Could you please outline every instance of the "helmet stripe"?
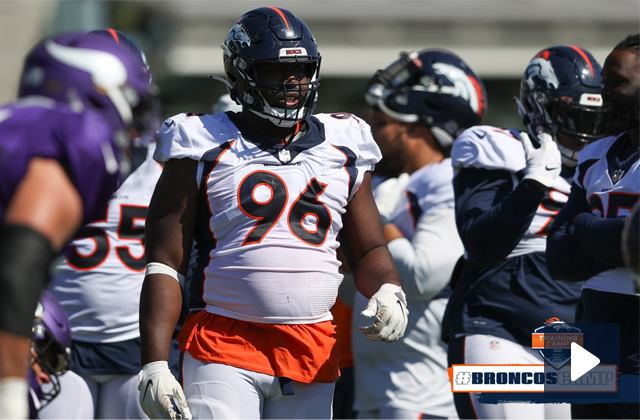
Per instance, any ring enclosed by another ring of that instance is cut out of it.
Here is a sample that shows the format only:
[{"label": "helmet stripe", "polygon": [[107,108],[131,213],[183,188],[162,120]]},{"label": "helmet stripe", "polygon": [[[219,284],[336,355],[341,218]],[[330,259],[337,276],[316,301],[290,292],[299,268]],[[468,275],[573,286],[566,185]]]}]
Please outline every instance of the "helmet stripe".
[{"label": "helmet stripe", "polygon": [[280,9],[273,7],[268,7],[268,8],[273,10],[278,13],[281,18],[284,22],[286,26],[287,30],[289,30],[291,29],[286,18],[284,14]]},{"label": "helmet stripe", "polygon": [[595,77],[593,68],[590,60],[584,51],[579,48],[575,46],[570,46],[570,47],[580,54],[587,63],[591,72],[592,77]]},{"label": "helmet stripe", "polygon": [[472,83],[476,91],[478,102],[478,115],[482,117],[485,105],[485,99],[483,95],[483,91],[482,87],[476,78],[470,75],[468,75],[468,76]]},{"label": "helmet stripe", "polygon": [[107,31],[112,35],[118,45],[120,43],[119,38],[117,33],[114,29],[110,28],[108,28]]}]

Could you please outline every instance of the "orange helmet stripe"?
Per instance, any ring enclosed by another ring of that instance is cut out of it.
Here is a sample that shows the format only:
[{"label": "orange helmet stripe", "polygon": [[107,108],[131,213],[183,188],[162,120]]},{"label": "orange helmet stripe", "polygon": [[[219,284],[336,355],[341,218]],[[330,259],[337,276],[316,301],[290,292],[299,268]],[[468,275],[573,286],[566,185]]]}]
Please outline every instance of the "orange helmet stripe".
[{"label": "orange helmet stripe", "polygon": [[116,42],[117,43],[119,44],[119,38],[117,33],[114,29],[110,28],[108,28],[107,31],[112,35]]},{"label": "orange helmet stripe", "polygon": [[595,77],[592,65],[590,60],[586,54],[583,50],[575,46],[569,46],[573,49],[579,53],[584,59],[587,63],[591,72],[592,77]]},{"label": "orange helmet stripe", "polygon": [[283,12],[279,9],[275,7],[267,7],[277,12],[282,19],[284,21],[287,28],[287,30],[289,30],[291,29],[287,20]]}]

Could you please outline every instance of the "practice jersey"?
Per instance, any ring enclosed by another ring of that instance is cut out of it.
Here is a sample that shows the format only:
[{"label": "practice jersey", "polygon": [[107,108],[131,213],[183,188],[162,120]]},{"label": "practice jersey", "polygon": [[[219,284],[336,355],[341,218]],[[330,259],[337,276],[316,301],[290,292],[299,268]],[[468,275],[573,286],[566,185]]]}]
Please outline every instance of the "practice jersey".
[{"label": "practice jersey", "polygon": [[158,162],[187,157],[198,161],[198,181],[201,197],[195,239],[198,254],[190,288],[190,306],[192,310],[205,308],[209,313],[250,322],[278,324],[305,324],[331,320],[330,309],[335,302],[338,287],[342,279],[336,257],[337,241],[345,208],[360,186],[366,171],[371,171],[380,158],[380,152],[373,139],[368,125],[350,114],[321,114],[307,119],[307,133],[289,144],[274,144],[244,138],[225,113],[216,115],[181,114],[165,121],[160,131],[160,140],[154,157]]},{"label": "practice jersey", "polygon": [[88,223],[98,216],[117,187],[120,178],[118,149],[114,141],[114,132],[103,117],[91,110],[86,110],[80,113],[74,112],[69,105],[57,103],[45,97],[34,96],[24,98],[13,104],[0,107],[0,220],[18,185],[25,175],[31,159],[39,157],[57,160],[67,172],[82,199],[83,207],[83,224]]},{"label": "practice jersey", "polygon": [[69,316],[73,340],[98,343],[119,342],[139,337],[139,299],[145,271],[144,230],[147,210],[153,191],[162,171],[162,166],[151,158],[155,145],[151,144],[147,158],[125,181],[113,195],[107,206],[103,207],[103,215],[82,229],[64,250],[62,258],[49,285],[49,290],[61,303]]},{"label": "practice jersey", "polygon": [[407,239],[412,239],[417,227],[418,221],[422,215],[434,209],[441,208],[454,208],[454,194],[452,184],[453,172],[450,159],[447,158],[440,162],[424,166],[410,175],[408,182],[390,221],[396,225]]},{"label": "practice jersey", "polygon": [[[514,190],[519,183],[526,165],[524,150],[518,132],[514,130],[507,130],[490,126],[477,126],[466,130],[455,140],[452,150],[452,163],[455,171],[465,168],[475,168],[505,171],[511,173],[512,187]],[[525,254],[531,252],[544,252],[546,247],[546,236],[552,220],[567,201],[570,190],[570,180],[558,176],[551,188],[546,191],[537,211],[526,232],[509,255],[509,257]]]},{"label": "practice jersey", "polygon": [[[620,162],[616,162],[619,150],[625,143],[627,134],[616,137],[608,137],[588,145],[580,152],[578,165],[574,180],[575,184],[586,191],[585,198],[588,202],[592,214],[605,218],[627,217],[640,195],[640,163],[636,155],[635,162],[629,162],[628,167],[620,166]],[[633,276],[631,271],[623,266],[602,272],[588,279],[583,287],[595,290],[633,295],[636,294]]]},{"label": "practice jersey", "polygon": [[446,316],[445,338],[465,334],[489,334],[515,341],[524,346],[531,346],[531,332],[553,316],[567,322],[573,322],[581,284],[550,279],[545,260],[546,236],[552,220],[567,201],[570,188],[569,180],[559,176],[551,188],[542,193],[530,183],[521,182],[526,163],[524,151],[518,132],[487,126],[477,126],[466,130],[453,144],[452,159],[455,175],[457,223],[465,246],[466,261],[457,284],[450,298]]},{"label": "practice jersey", "polygon": [[441,340],[442,319],[447,300],[434,298],[448,282],[456,262],[463,253],[463,247],[456,229],[454,213],[453,170],[450,159],[428,165],[411,174],[401,198],[390,221],[400,229],[405,238],[397,238],[387,244],[398,269],[406,295],[409,320],[406,335],[392,344],[371,341],[356,329],[369,322],[359,314],[367,306],[368,299],[356,292],[353,312],[352,337],[356,373],[354,406],[357,411],[376,410],[386,407],[393,407],[446,418],[456,417],[451,389],[448,385],[446,345]]}]

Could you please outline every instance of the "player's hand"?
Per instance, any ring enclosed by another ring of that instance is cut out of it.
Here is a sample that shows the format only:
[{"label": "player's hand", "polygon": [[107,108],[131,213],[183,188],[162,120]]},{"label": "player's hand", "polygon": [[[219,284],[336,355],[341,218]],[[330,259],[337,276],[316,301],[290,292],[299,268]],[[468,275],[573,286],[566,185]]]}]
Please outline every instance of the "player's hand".
[{"label": "player's hand", "polygon": [[181,386],[170,371],[166,361],[158,361],[145,364],[139,374],[140,383],[139,386],[141,407],[150,419],[192,419],[191,413],[187,405],[186,399]]},{"label": "player's hand", "polygon": [[525,153],[526,163],[525,174],[524,179],[530,179],[536,181],[549,189],[553,184],[556,178],[560,175],[562,163],[561,160],[561,155],[556,144],[550,135],[545,133],[540,133],[537,137],[540,143],[539,149],[534,147],[527,133],[522,132],[521,138]]},{"label": "player's hand", "polygon": [[373,192],[375,202],[384,224],[390,223],[394,211],[401,197],[409,178],[408,174],[404,173],[399,176],[400,177],[387,179],[378,185]]},{"label": "player's hand", "polygon": [[392,342],[397,340],[403,336],[408,322],[408,312],[406,300],[406,296],[400,286],[389,283],[385,283],[380,288],[372,297],[364,311],[360,314],[365,317],[373,317],[375,314],[375,319],[371,325],[359,327],[359,331],[363,333],[370,339],[375,341]]}]

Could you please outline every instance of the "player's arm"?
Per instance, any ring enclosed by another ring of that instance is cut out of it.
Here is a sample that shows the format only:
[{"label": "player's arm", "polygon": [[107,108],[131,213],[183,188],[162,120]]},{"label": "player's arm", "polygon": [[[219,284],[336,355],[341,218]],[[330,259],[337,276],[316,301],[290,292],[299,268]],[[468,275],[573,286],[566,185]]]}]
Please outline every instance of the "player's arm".
[{"label": "player's arm", "polygon": [[30,163],[26,173],[16,190],[7,208],[0,231],[0,281],[2,285],[2,292],[0,296],[0,341],[3,351],[0,355],[0,377],[14,376],[23,378],[25,374],[24,364],[28,353],[28,339],[31,335],[33,316],[40,293],[47,280],[51,261],[80,226],[82,219],[82,199],[62,166],[55,159],[35,158]]},{"label": "player's arm", "polygon": [[344,226],[340,233],[341,247],[353,276],[358,291],[371,300],[362,315],[369,317],[376,315],[372,325],[360,328],[370,339],[382,341],[395,341],[403,335],[407,324],[406,298],[402,290],[400,277],[386,244],[381,219],[376,207],[371,189],[370,173],[366,173],[360,188],[348,205],[343,220]]},{"label": "player's arm", "polygon": [[360,188],[348,205],[343,220],[343,227],[340,233],[340,239],[341,247],[353,276],[358,291],[369,299],[383,284],[388,283],[400,286],[402,285],[398,272],[387,247],[383,231],[383,226],[372,195],[371,189],[370,174],[367,172]]},{"label": "player's arm", "polygon": [[167,161],[157,184],[149,206],[145,227],[145,249],[147,264],[161,268],[152,270],[148,268],[141,291],[140,310],[141,353],[143,364],[158,361],[166,361],[169,357],[170,342],[181,311],[182,303],[182,289],[178,279],[186,274],[188,267],[197,211],[198,190],[196,182],[197,161],[189,159],[180,159]]},{"label": "player's arm", "polygon": [[[454,209],[450,208],[440,208],[428,211],[419,218],[416,231],[411,241],[403,237],[397,237],[390,241],[387,245],[400,274],[404,290],[414,300],[427,300],[438,294],[450,280],[454,266],[464,251],[456,230]],[[389,226],[398,228],[389,223],[385,228],[386,235]]]},{"label": "player's arm", "polygon": [[[546,261],[549,272],[552,278],[560,280],[577,281],[583,281],[603,271],[613,268],[587,253],[575,235],[575,229],[572,225],[577,216],[589,212],[589,208],[585,190],[574,182],[568,200],[554,219],[547,238],[546,255]],[[619,252],[620,248],[619,242],[616,247]]]},{"label": "player's arm", "polygon": [[143,367],[139,377],[140,403],[145,413],[151,418],[177,418],[190,419],[191,415],[181,387],[172,374],[168,366],[171,339],[182,308],[182,284],[189,265],[190,252],[197,214],[198,191],[196,181],[197,162],[190,159],[179,159],[167,161],[154,191],[149,207],[145,226],[147,271],[140,296],[140,318],[141,356]]},{"label": "player's arm", "polygon": [[589,212],[583,212],[576,216],[572,223],[573,235],[575,239],[585,251],[593,258],[603,264],[615,267],[625,267],[621,249],[622,232],[627,217],[605,218],[596,216]]},{"label": "player's arm", "polygon": [[462,168],[454,178],[454,188],[456,200],[456,222],[459,234],[469,259],[479,266],[491,266],[506,258],[523,237],[537,212],[538,206],[544,196],[544,192],[531,180],[524,180],[513,189],[512,175],[509,171],[472,168]]}]

